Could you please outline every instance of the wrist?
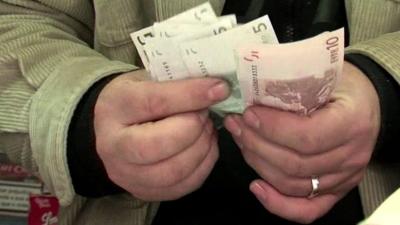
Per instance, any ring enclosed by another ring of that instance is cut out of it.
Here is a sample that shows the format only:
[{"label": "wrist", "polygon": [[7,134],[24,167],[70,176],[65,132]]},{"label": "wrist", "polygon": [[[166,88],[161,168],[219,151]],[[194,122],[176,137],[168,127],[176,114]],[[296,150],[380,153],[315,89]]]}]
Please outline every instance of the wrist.
[{"label": "wrist", "polygon": [[400,87],[396,80],[382,67],[371,59],[366,56],[358,54],[349,54],[345,56],[345,60],[357,67],[372,83],[378,95],[381,115],[380,118],[380,129],[373,157],[375,160],[392,162],[396,160],[395,152],[390,150],[392,146],[396,146],[397,142],[397,135],[400,131],[400,119],[398,115],[400,115]]},{"label": "wrist", "polygon": [[102,79],[95,83],[83,96],[74,112],[68,132],[67,147],[67,157],[68,165],[73,185],[76,193],[83,196],[90,197],[98,197],[122,192],[123,190],[116,185],[109,179],[103,164],[96,152],[96,141],[94,129],[94,108],[99,95],[105,86],[119,75],[113,75]]}]

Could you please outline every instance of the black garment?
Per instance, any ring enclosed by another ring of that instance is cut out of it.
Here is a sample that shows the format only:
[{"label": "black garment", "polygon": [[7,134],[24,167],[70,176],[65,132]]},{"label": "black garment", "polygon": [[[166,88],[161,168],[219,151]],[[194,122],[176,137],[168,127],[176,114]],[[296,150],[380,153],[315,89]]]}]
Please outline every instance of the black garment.
[{"label": "black garment", "polygon": [[[231,225],[292,225],[299,224],[285,220],[266,211],[248,189],[250,182],[259,177],[245,162],[229,133],[224,129],[219,131],[220,159],[201,189],[176,201],[162,202],[156,217],[152,225],[172,224],[177,225],[218,225],[222,224]],[[309,0],[305,1],[287,0],[265,1],[262,7],[261,14],[268,14],[280,42],[289,42],[302,39],[314,34],[339,28],[345,26],[345,20],[340,18],[345,18],[344,3],[338,4],[338,0],[328,1]],[[355,188],[326,215],[312,224],[317,225],[335,225],[339,224],[348,225],[355,224],[363,219],[362,207],[357,187]],[[249,1],[226,0],[224,14],[238,12],[240,22],[247,22],[246,19],[255,19],[249,17],[250,13],[245,8],[250,9],[253,4]],[[336,16],[325,16],[323,21],[318,21],[320,16],[317,11],[326,8],[326,4],[332,7],[329,13]],[[257,17],[261,15],[252,15]]]},{"label": "black garment", "polygon": [[[278,225],[293,224],[267,213],[254,197],[248,190],[249,183],[258,176],[244,161],[227,130],[220,130],[220,158],[210,176],[201,189],[176,201],[163,202],[153,224],[183,224],[187,225],[196,224],[227,224],[231,225],[242,224],[246,225],[267,224]],[[102,89],[113,77],[103,79],[95,84],[83,97],[76,110],[70,125],[67,143],[67,159],[75,191],[82,196],[91,197],[98,197],[123,192],[123,190],[109,180],[106,171],[95,150],[95,138],[93,124],[93,111],[98,95]],[[262,6],[261,14],[268,12],[279,39],[282,42],[301,39],[325,30],[332,30],[344,25],[341,19],[336,21],[335,18],[344,18],[343,2],[336,0],[304,1],[285,0],[266,1]],[[398,118],[400,110],[400,90],[397,83],[386,71],[373,61],[362,55],[351,55],[346,58],[363,70],[375,85],[381,100],[382,116],[382,128],[376,152],[380,152],[382,156],[391,155],[384,151],[391,142],[386,140],[395,140],[395,136],[400,130],[400,122]],[[359,197],[356,189],[355,189],[341,201],[324,217],[314,224],[353,224],[361,219],[362,214]],[[249,1],[226,0],[225,14],[236,12],[240,21],[253,19],[254,15],[245,10],[252,7]],[[299,2],[311,2],[312,6],[301,6]],[[307,17],[297,18],[315,12],[315,18]],[[290,4],[286,12],[281,12],[285,4]],[[328,8],[330,13],[323,13]],[[279,22],[288,16],[287,20]],[[387,157],[393,159],[399,159],[396,157]],[[299,8],[304,9],[297,12]],[[273,12],[267,11],[277,9]],[[293,33],[289,32],[292,28]]]},{"label": "black garment", "polygon": [[[307,38],[318,34],[324,31],[329,31],[337,29],[341,27],[347,27],[344,1],[338,0],[260,0],[243,0],[239,1],[233,0],[227,0],[224,9],[224,14],[236,14],[239,22],[244,23],[254,19],[264,14],[268,14],[277,36],[280,43],[290,42]],[[261,6],[261,11],[255,10],[254,6]],[[259,12],[255,14],[248,11],[251,10]]]},{"label": "black garment", "polygon": [[[232,139],[230,134],[225,130],[220,130],[219,140],[221,156],[211,174],[200,189],[176,201],[162,202],[158,212],[152,224],[153,225],[242,225],[298,225],[298,223],[291,222],[269,213],[263,207],[248,189],[248,186],[253,179],[258,177],[251,168],[247,166],[242,157],[239,150]],[[353,225],[363,219],[362,208],[359,197],[357,187],[343,199],[326,215],[311,225]]]},{"label": "black garment", "polygon": [[106,171],[95,149],[95,136],[93,124],[95,103],[101,91],[116,75],[104,78],[91,87],[79,103],[70,124],[67,143],[67,159],[72,180],[73,185],[76,193],[80,194],[87,197],[96,197],[123,192],[123,189],[111,182],[107,175]]}]

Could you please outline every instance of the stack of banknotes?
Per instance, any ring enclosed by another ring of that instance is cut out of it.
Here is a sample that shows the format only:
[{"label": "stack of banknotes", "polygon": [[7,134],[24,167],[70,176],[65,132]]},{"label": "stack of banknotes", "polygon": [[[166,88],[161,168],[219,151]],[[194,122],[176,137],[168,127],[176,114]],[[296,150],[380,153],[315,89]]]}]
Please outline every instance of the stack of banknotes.
[{"label": "stack of banknotes", "polygon": [[245,24],[237,24],[235,15],[227,15],[218,17],[208,2],[198,6],[173,17],[131,34],[132,39],[144,65],[155,81],[164,81],[200,77],[219,77],[229,82],[232,92],[230,97],[224,101],[211,107],[211,110],[222,116],[228,113],[242,113],[246,107],[257,104],[273,107],[306,115],[317,109],[327,102],[341,76],[344,56],[344,30],[340,29],[332,32],[325,32],[315,37],[297,42],[283,44],[279,44],[268,14]]}]

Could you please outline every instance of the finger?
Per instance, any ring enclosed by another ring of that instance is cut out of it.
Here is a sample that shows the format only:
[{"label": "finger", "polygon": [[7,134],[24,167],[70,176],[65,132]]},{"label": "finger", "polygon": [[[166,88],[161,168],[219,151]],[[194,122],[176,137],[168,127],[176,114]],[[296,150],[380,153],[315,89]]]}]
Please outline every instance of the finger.
[{"label": "finger", "polygon": [[229,93],[229,88],[226,82],[215,78],[203,78],[201,79],[190,79],[165,82],[135,82],[128,88],[136,90],[128,92],[132,95],[127,97],[132,101],[128,103],[131,108],[129,118],[131,119],[130,123],[138,123],[156,120],[179,113],[201,110],[206,108],[228,97]]},{"label": "finger", "polygon": [[235,137],[236,137],[240,138],[242,134],[242,130],[244,126],[245,126],[243,122],[240,124],[239,125],[240,119],[241,118],[239,115],[233,114],[225,117],[224,121],[224,125],[227,130]]},{"label": "finger", "polygon": [[255,195],[262,205],[269,211],[274,214],[289,220],[301,223],[308,224],[323,216],[333,207],[335,203],[343,197],[342,195],[336,195],[332,194],[326,195],[321,195],[316,197],[312,199],[292,197],[287,196],[283,195],[277,191],[271,186],[267,183],[261,180],[256,180],[251,183],[250,189]]},{"label": "finger", "polygon": [[352,189],[360,184],[365,173],[365,169],[362,169],[360,170],[344,181],[343,180],[342,184],[333,189],[328,192],[332,193],[336,193],[337,194],[342,193],[346,193],[350,191]]},{"label": "finger", "polygon": [[207,126],[208,126],[196,142],[192,146],[171,158],[152,164],[142,165],[132,164],[127,164],[115,165],[119,174],[115,174],[114,180],[119,180],[119,182],[124,182],[124,179],[128,178],[138,185],[146,187],[166,187],[174,185],[187,177],[200,165],[211,149],[214,133],[211,120]]},{"label": "finger", "polygon": [[179,153],[195,143],[203,132],[205,126],[209,123],[208,116],[208,111],[204,111],[200,113],[184,113],[175,115],[156,122],[151,122],[138,125],[133,125],[122,130],[120,137],[115,145],[118,150],[120,158],[130,163],[143,165],[148,164],[153,164],[171,157]]},{"label": "finger", "polygon": [[[276,189],[283,194],[290,196],[301,197],[308,197],[312,190],[311,176],[306,178],[296,177],[290,176],[284,173],[278,168],[263,160],[259,157],[250,151],[242,150],[243,155],[247,163],[257,172],[260,177],[266,181]],[[330,193],[335,190],[336,192],[340,186],[354,176],[354,175],[359,173],[359,171],[345,171],[331,174],[323,174],[320,176],[318,176],[319,183],[318,190],[319,193]]]},{"label": "finger", "polygon": [[217,160],[219,156],[218,145],[217,147],[216,136],[214,136],[213,145],[207,156],[198,168],[189,176],[185,179],[178,183],[172,186],[166,187],[148,187],[133,185],[128,189],[134,196],[142,200],[147,201],[161,201],[174,200],[194,191],[200,187],[204,182],[209,175]]},{"label": "finger", "polygon": [[347,109],[338,103],[329,103],[324,107],[316,111],[308,117],[267,107],[259,106],[250,107],[245,112],[243,116],[246,124],[252,128],[263,137],[275,143],[295,150],[302,154],[315,154],[330,150],[336,147],[344,144],[348,142],[352,136],[348,134],[354,129],[357,129],[358,123],[352,118],[356,118],[351,114],[351,110]]},{"label": "finger", "polygon": [[262,137],[254,130],[245,125],[242,118],[236,115],[234,116],[229,116],[229,118],[225,120],[225,125],[228,130],[232,130],[235,126],[240,127],[240,136],[236,136],[233,130],[234,139],[236,142],[241,144],[243,148],[253,152],[270,164],[282,169],[285,174],[295,177],[303,177],[307,178],[313,175],[332,173],[340,171],[351,164],[346,162],[352,159],[354,166],[361,166],[361,163],[367,160],[367,154],[363,154],[363,152],[359,152],[360,158],[358,158],[354,155],[352,150],[359,146],[353,143],[333,149],[330,151],[315,155],[301,155],[297,152],[286,147],[286,146],[279,145]]}]

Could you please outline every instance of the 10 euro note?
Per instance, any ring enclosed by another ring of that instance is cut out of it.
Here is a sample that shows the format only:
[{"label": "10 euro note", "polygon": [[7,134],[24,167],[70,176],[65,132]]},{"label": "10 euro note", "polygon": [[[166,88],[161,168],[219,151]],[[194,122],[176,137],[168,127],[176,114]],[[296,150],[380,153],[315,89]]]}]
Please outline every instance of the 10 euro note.
[{"label": "10 euro note", "polygon": [[244,104],[248,106],[256,104],[264,105],[298,113],[304,115],[308,115],[326,103],[334,89],[342,73],[344,57],[344,28],[331,32],[326,32],[312,38],[301,41],[285,44],[276,45],[266,44],[246,44],[237,49],[238,72],[238,76],[243,96]]}]

